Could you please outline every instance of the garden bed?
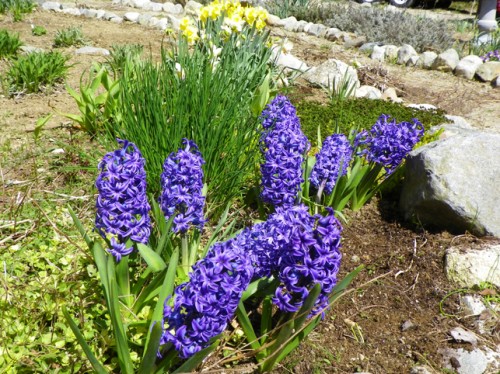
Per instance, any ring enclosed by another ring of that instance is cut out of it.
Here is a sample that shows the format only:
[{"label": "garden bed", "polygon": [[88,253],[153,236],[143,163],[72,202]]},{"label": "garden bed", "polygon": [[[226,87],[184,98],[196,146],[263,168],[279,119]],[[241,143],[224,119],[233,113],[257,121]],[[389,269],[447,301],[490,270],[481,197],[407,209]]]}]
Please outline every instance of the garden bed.
[{"label": "garden bed", "polygon": [[[64,299],[70,308],[74,296],[79,309],[102,314],[99,304],[104,302],[97,284],[82,285],[93,273],[90,260],[62,208],[67,203],[72,204],[90,228],[93,219],[95,167],[104,150],[72,126],[71,122],[57,113],[78,113],[77,106],[62,84],[43,93],[0,97],[1,175],[0,220],[0,259],[7,273],[17,275],[13,278],[3,277],[1,291],[1,347],[10,359],[4,364],[16,371],[53,371],[62,367],[66,371],[86,372],[90,369],[69,330],[62,327],[66,322],[61,316],[60,307]],[[429,232],[418,226],[404,224],[398,214],[397,195],[376,199],[356,213],[348,211],[342,245],[343,260],[339,279],[361,263],[366,268],[355,280],[350,291],[339,300],[320,325],[297,350],[278,367],[279,372],[309,373],[313,372],[344,373],[360,372],[383,373],[404,373],[420,363],[441,372],[439,348],[463,346],[450,340],[449,332],[454,326],[474,327],[460,306],[460,294],[452,294],[457,288],[446,280],[443,269],[443,253],[450,245],[481,246],[482,240],[467,235],[455,237],[446,232]],[[500,93],[486,84],[461,80],[443,73],[386,65],[387,74],[371,77],[376,83],[395,86],[406,103],[427,103],[436,105],[450,114],[461,115],[479,128],[500,131]],[[12,22],[7,16],[0,20],[0,27],[17,32],[25,44],[50,51],[56,31],[71,26],[81,26],[83,33],[93,46],[110,49],[114,44],[141,44],[158,59],[163,33],[134,24],[120,24],[53,13],[36,11],[20,22]],[[361,54],[326,41],[277,29],[276,33],[293,41],[295,54],[312,66],[332,56],[347,62],[357,59],[361,65],[372,63]],[[74,55],[74,47],[59,49],[70,56],[71,67],[66,83],[75,90],[93,62],[105,60],[102,56]],[[296,95],[325,101],[324,92],[303,86]],[[39,134],[35,130],[37,119],[55,111],[54,116]],[[222,368],[212,356],[205,366],[215,365],[210,369],[230,372],[239,368]],[[43,36],[32,36],[31,24],[44,26],[48,32]],[[494,349],[499,335],[485,337],[484,343]],[[52,283],[53,278],[68,283],[68,288],[60,288]],[[61,345],[50,336],[66,337],[67,342]],[[8,63],[1,60],[0,73],[7,71]],[[18,258],[20,273],[10,272]],[[6,325],[23,324],[16,333]],[[57,264],[49,270],[44,268],[47,262]],[[116,10],[109,2],[97,4]],[[81,319],[91,318],[91,314],[81,313]],[[96,331],[88,330],[92,338],[96,340]],[[49,271],[50,277],[46,280],[42,271]],[[18,220],[13,227],[1,226]],[[40,303],[38,293],[46,292]],[[241,361],[241,368],[247,367],[248,362]]]}]

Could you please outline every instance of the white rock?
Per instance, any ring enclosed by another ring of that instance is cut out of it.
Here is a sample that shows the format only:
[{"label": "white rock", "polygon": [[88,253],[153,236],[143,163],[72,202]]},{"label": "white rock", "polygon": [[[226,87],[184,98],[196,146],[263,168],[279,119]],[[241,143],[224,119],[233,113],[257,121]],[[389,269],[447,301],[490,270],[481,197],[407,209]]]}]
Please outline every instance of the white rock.
[{"label": "white rock", "polygon": [[197,16],[199,13],[201,7],[203,7],[203,5],[195,1],[191,0],[189,0],[186,4],[184,8],[185,12],[189,15],[193,15]]},{"label": "white rock", "polygon": [[472,332],[466,330],[461,327],[454,327],[450,332],[450,334],[455,341],[468,343],[473,345],[477,345],[478,339],[477,335]]},{"label": "white rock", "polygon": [[420,104],[408,104],[407,107],[416,109],[421,110],[437,110],[437,107],[431,104],[422,103]]},{"label": "white rock", "polygon": [[64,149],[60,148],[58,148],[53,150],[49,153],[56,154],[61,154],[65,153]]},{"label": "white rock", "polygon": [[106,12],[103,17],[103,19],[107,20],[111,20],[113,18],[120,17],[115,14],[110,12]]},{"label": "white rock", "polygon": [[483,282],[489,282],[493,284],[497,287],[500,287],[500,245],[493,245],[481,250],[468,250],[463,252],[456,248],[452,247],[446,251],[445,266],[447,277],[454,282],[461,286],[468,287],[472,287]]},{"label": "white rock", "polygon": [[479,315],[484,311],[486,310],[486,307],[483,302],[481,297],[473,295],[466,295],[462,297],[461,302],[463,308],[467,316],[468,315]]},{"label": "white rock", "polygon": [[321,24],[312,24],[312,25],[306,32],[311,35],[322,38],[326,33],[327,29],[327,27]]},{"label": "white rock", "polygon": [[100,9],[98,10],[97,11],[96,18],[99,19],[103,19],[105,14],[106,14],[106,11],[101,9]]},{"label": "white rock", "polygon": [[325,37],[326,39],[331,41],[335,41],[339,40],[342,33],[342,32],[340,29],[336,28],[328,28],[325,33]]},{"label": "white rock", "polygon": [[183,9],[181,4],[175,4],[168,2],[163,4],[163,11],[170,14],[177,14],[175,15],[181,14],[183,13]]},{"label": "white rock", "polygon": [[169,21],[169,27],[173,30],[177,32],[180,31],[180,20],[173,15],[168,14],[167,17],[167,18]]},{"label": "white rock", "polygon": [[457,65],[454,72],[456,76],[465,78],[470,80],[473,79],[477,70],[483,63],[482,59],[478,56],[474,55],[469,55],[461,59]]},{"label": "white rock", "polygon": [[489,61],[484,63],[477,69],[476,74],[481,80],[486,82],[490,82],[494,80],[499,76],[500,76],[500,61]]},{"label": "white rock", "polygon": [[424,366],[418,365],[420,366],[415,366],[411,368],[410,373],[411,374],[432,374],[433,370],[426,366]]},{"label": "white rock", "polygon": [[148,22],[147,26],[150,27],[155,28],[159,21],[159,19],[155,17],[151,17]]},{"label": "white rock", "polygon": [[483,351],[477,348],[469,352],[461,348],[456,349],[448,348],[439,351],[443,356],[443,363],[445,367],[459,374],[484,374],[488,367],[488,359]]},{"label": "white rock", "polygon": [[131,0],[131,5],[136,8],[143,8],[151,1],[149,0]]},{"label": "white rock", "polygon": [[82,15],[87,18],[95,18],[97,15],[97,10],[93,9],[83,9],[80,11],[81,15]]},{"label": "white rock", "polygon": [[355,97],[360,98],[362,97],[372,99],[379,99],[383,96],[382,95],[381,91],[375,87],[370,86],[366,85],[363,85],[358,88],[355,93]]},{"label": "white rock", "polygon": [[450,72],[454,70],[458,63],[460,59],[458,53],[453,47],[443,52],[438,55],[432,66],[432,70],[433,69],[445,72]]},{"label": "white rock", "polygon": [[167,29],[170,26],[170,22],[168,18],[162,18],[160,19],[159,19],[155,26],[157,28],[163,31]]},{"label": "white rock", "polygon": [[75,50],[74,54],[94,55],[101,55],[106,56],[110,54],[109,50],[102,48],[87,46]]},{"label": "white rock", "polygon": [[401,65],[405,65],[412,56],[418,56],[418,54],[412,46],[407,44],[403,44],[405,45],[402,45],[398,52],[397,59],[397,63]]},{"label": "white rock", "polygon": [[37,53],[44,52],[44,49],[32,46],[26,45],[20,46],[20,51],[25,54],[33,53]]},{"label": "white rock", "polygon": [[418,65],[425,69],[431,69],[438,55],[435,52],[431,51],[424,51],[420,56],[419,62]]},{"label": "white rock", "polygon": [[382,99],[387,100],[389,100],[395,102],[402,102],[402,98],[398,98],[397,93],[395,88],[391,87],[389,87],[384,91],[382,95]]},{"label": "white rock", "polygon": [[416,66],[420,58],[420,56],[416,55],[418,56],[410,56],[409,60],[407,61],[406,66]]},{"label": "white rock", "polygon": [[148,2],[144,4],[143,9],[147,11],[159,12],[163,11],[163,6],[164,4],[153,2]]},{"label": "white rock", "polygon": [[385,54],[385,58],[390,61],[395,61],[397,60],[400,47],[398,47],[394,45],[385,45],[383,46]]},{"label": "white rock", "polygon": [[492,81],[492,86],[495,88],[500,88],[500,74],[496,79]]},{"label": "white rock", "polygon": [[42,4],[42,8],[43,10],[54,11],[58,12],[62,10],[61,4],[57,2],[47,1]]},{"label": "white rock", "polygon": [[122,17],[117,16],[112,18],[109,21],[116,24],[120,24],[124,21]]},{"label": "white rock", "polygon": [[149,25],[149,22],[152,17],[151,15],[147,14],[141,14],[138,19],[138,21],[137,21],[140,25],[145,26]]},{"label": "white rock", "polygon": [[124,20],[136,23],[136,21],[137,23],[140,16],[140,13],[136,12],[128,12],[123,15]]},{"label": "white rock", "polygon": [[81,10],[76,8],[66,8],[61,10],[61,13],[67,14],[75,16],[80,16],[81,14]]},{"label": "white rock", "polygon": [[275,59],[276,64],[286,69],[295,70],[302,72],[306,72],[309,68],[306,63],[296,57],[290,53],[279,52],[279,47],[277,47],[272,49],[272,59]]},{"label": "white rock", "polygon": [[385,60],[385,48],[375,45],[371,53],[371,59],[382,62]]},{"label": "white rock", "polygon": [[284,19],[282,19],[283,25],[283,27],[286,29],[284,30],[292,31],[296,28],[297,20],[295,17],[291,16]]},{"label": "white rock", "polygon": [[271,26],[278,27],[282,27],[284,24],[282,20],[277,16],[275,15],[269,14],[268,19],[267,17],[266,23]]},{"label": "white rock", "polygon": [[309,28],[312,24],[313,23],[309,23],[303,20],[297,21],[294,28],[290,31],[297,32],[305,32],[306,27]]},{"label": "white rock", "polygon": [[328,87],[328,89],[333,90],[336,86],[338,90],[344,80],[348,82],[346,84],[355,89],[360,87],[360,83],[357,74],[356,69],[339,60],[333,59],[329,59],[320,65],[304,74],[303,78],[310,82],[310,83],[324,87]]}]

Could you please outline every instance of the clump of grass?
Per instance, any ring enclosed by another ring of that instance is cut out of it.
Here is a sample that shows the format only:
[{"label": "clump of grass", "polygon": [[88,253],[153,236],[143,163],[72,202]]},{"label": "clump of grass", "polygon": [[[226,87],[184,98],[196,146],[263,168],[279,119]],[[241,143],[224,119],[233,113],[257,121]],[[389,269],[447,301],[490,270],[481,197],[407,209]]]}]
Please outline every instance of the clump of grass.
[{"label": "clump of grass", "polygon": [[88,40],[86,40],[80,27],[70,27],[65,29],[57,31],[54,41],[54,47],[60,47],[79,46],[86,45]]},{"label": "clump of grass", "polygon": [[46,34],[47,33],[46,29],[42,26],[33,26],[32,29],[32,35],[37,36],[41,36]]},{"label": "clump of grass", "polygon": [[20,57],[12,62],[7,74],[7,79],[9,83],[11,93],[18,93],[20,92],[33,93],[42,91],[44,88],[52,86],[56,83],[62,81],[65,77],[70,66],[66,64],[70,57],[64,55],[59,52],[34,52]]},{"label": "clump of grass", "polygon": [[21,47],[22,43],[19,38],[19,34],[10,33],[6,30],[0,28],[0,58],[5,58],[10,57],[16,55],[19,48]]},{"label": "clump of grass", "polygon": [[450,24],[439,20],[411,15],[405,12],[395,12],[373,7],[361,7],[335,3],[326,3],[298,9],[294,16],[310,22],[319,22],[331,27],[336,27],[343,31],[350,32],[365,36],[368,42],[378,42],[397,45],[410,44],[419,52],[430,50],[442,51],[453,46],[454,40],[453,35],[454,27]]},{"label": "clump of grass", "polygon": [[291,16],[296,16],[297,13],[301,13],[305,11],[310,8],[309,0],[272,0],[267,2],[265,6],[269,11],[271,13],[280,17],[281,18],[285,18]]},{"label": "clump of grass", "polygon": [[34,9],[36,7],[36,3],[32,0],[0,0],[0,13],[4,14],[9,12],[12,16],[14,21],[17,22],[23,19],[24,14],[31,13]]}]

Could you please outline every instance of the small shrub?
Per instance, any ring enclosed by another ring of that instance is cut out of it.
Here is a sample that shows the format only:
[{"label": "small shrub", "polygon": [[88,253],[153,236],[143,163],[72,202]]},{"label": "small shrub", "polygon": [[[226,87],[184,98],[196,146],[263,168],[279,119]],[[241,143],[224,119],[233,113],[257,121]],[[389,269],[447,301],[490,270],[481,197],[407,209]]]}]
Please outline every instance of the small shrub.
[{"label": "small shrub", "polygon": [[305,8],[301,11],[293,14],[298,18],[310,22],[319,22],[331,27],[339,28],[340,30],[366,36],[368,42],[381,42],[385,44],[411,44],[419,53],[429,49],[440,51],[449,48],[453,45],[452,26],[445,22],[423,17],[417,17],[404,12],[394,12],[372,7],[368,8],[362,7],[346,6],[342,4],[334,3],[328,5],[322,4]]},{"label": "small shrub", "polygon": [[33,93],[41,91],[44,87],[51,86],[58,82],[63,81],[70,66],[66,64],[70,56],[65,56],[58,52],[36,52],[19,57],[17,60],[13,61],[7,73],[7,77],[10,82],[10,92],[22,92]]},{"label": "small shrub", "polygon": [[65,29],[57,31],[54,41],[54,47],[62,47],[77,46],[81,46],[87,44],[83,34],[81,28],[77,27],[70,27]]},{"label": "small shrub", "polygon": [[47,33],[46,29],[42,26],[35,26],[33,27],[32,28],[32,34],[35,36],[41,36],[46,34]]},{"label": "small shrub", "polygon": [[0,29],[0,58],[9,57],[15,55],[22,44],[19,38],[18,34],[14,34],[10,33],[6,30]]},{"label": "small shrub", "polygon": [[296,16],[297,14],[307,12],[308,9],[315,8],[309,5],[309,0],[271,0],[265,4],[265,6],[269,12],[280,17],[281,18],[285,18],[291,16]]},{"label": "small shrub", "polygon": [[318,146],[317,142],[318,126],[319,124],[322,140],[335,132],[340,132],[348,135],[352,129],[368,129],[375,123],[381,114],[388,114],[394,118],[399,122],[404,121],[410,121],[414,118],[418,118],[426,130],[431,127],[445,122],[444,112],[440,110],[434,111],[420,110],[406,107],[400,104],[381,100],[375,100],[364,98],[359,98],[339,102],[335,105],[323,105],[319,102],[305,101],[301,101],[296,105],[297,109],[297,113],[301,121],[302,130],[311,142],[312,146]]},{"label": "small shrub", "polygon": [[11,13],[12,16],[15,22],[21,21],[24,15],[33,11],[36,6],[35,2],[31,0],[0,0],[0,13]]}]

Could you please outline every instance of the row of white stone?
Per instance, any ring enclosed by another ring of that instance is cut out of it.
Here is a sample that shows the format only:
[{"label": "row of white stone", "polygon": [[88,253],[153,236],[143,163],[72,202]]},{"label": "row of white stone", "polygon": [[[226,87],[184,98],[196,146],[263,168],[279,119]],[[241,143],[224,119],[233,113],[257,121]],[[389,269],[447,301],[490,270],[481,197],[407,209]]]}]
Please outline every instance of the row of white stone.
[{"label": "row of white stone", "polygon": [[[418,54],[412,46],[407,44],[400,47],[393,45],[386,45],[380,46],[375,43],[366,43],[361,46],[360,50],[368,53],[373,60],[394,62],[398,64],[448,72],[452,72],[457,76],[469,79],[477,78],[482,81],[493,82],[495,86],[500,86],[500,61],[483,62],[479,56],[470,55],[461,59],[455,49],[449,49],[440,54],[430,51]],[[148,13],[126,12],[122,16],[103,10],[76,8],[66,4],[61,4],[57,2],[40,0],[43,9],[55,11],[78,16],[108,20],[115,23],[121,23],[125,20],[161,30],[169,28],[178,32],[180,25],[180,18],[186,15],[196,15],[202,4],[192,0],[188,1],[185,6],[168,2],[164,3],[159,3],[148,0],[113,0],[113,3],[136,8],[149,12],[160,13],[166,13],[164,17],[160,18]],[[347,42],[353,36],[336,28],[329,28],[321,24],[309,23],[305,21],[298,21],[294,16],[283,19],[271,14],[268,20],[269,26],[282,27],[288,31],[305,33],[332,41]]]}]

